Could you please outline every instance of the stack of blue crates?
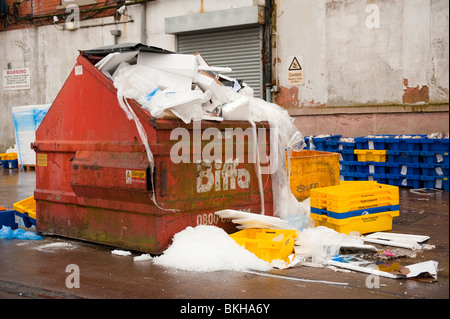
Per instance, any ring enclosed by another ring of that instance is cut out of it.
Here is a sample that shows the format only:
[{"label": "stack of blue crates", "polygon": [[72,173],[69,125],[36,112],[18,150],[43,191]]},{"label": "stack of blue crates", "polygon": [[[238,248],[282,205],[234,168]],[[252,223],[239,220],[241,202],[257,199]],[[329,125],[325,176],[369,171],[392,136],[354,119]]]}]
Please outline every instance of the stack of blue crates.
[{"label": "stack of blue crates", "polygon": [[413,136],[401,136],[393,137],[388,139],[388,148],[387,153],[388,159],[386,164],[388,168],[387,175],[388,183],[392,185],[419,188],[423,187],[420,177],[421,174],[420,167],[421,160],[420,153],[422,143],[427,139],[427,135],[415,135]]},{"label": "stack of blue crates", "polygon": [[[350,181],[374,180],[380,183],[413,188],[434,188],[449,191],[449,138],[430,138],[425,135],[396,136],[392,135],[375,135],[352,138],[344,138],[340,135],[330,135],[326,137],[313,137],[305,138],[309,149],[311,139],[316,150],[341,153],[340,160],[341,180]],[[354,150],[386,150],[386,161],[375,162],[371,161],[359,161]]]},{"label": "stack of blue crates", "polygon": [[330,152],[336,152],[340,154],[340,161],[341,179],[346,180],[356,180],[355,178],[357,158],[356,154],[354,152],[356,143],[355,143],[353,138],[342,138],[336,141],[332,141],[326,142],[327,146],[326,150]]},{"label": "stack of blue crates", "polygon": [[[386,137],[384,136],[372,136],[370,137],[343,138],[336,143],[338,150],[334,151],[341,153],[340,169],[341,167],[341,180],[350,181],[364,181],[371,180],[386,184],[386,167],[384,162],[366,161],[359,161],[356,153],[355,155],[355,150],[381,150],[385,149]],[[333,151],[331,148],[327,151]]]},{"label": "stack of blue crates", "polygon": [[303,149],[308,150],[328,151],[327,150],[328,146],[328,142],[333,141],[337,142],[343,136],[339,135],[321,135],[317,136],[306,136],[305,139],[306,147]]},{"label": "stack of blue crates", "polygon": [[[387,170],[386,163],[383,159],[379,161],[358,161],[355,163],[356,167],[356,171],[355,176],[358,180],[373,180],[379,183],[383,184],[387,184],[386,176]],[[360,150],[386,150],[388,145],[387,140],[392,136],[388,135],[369,135],[371,136],[357,137],[355,139],[355,149]]]},{"label": "stack of blue crates", "polygon": [[448,137],[443,139],[424,139],[420,153],[421,160],[420,167],[421,173],[420,177],[425,188],[437,188],[449,191],[449,141]]}]

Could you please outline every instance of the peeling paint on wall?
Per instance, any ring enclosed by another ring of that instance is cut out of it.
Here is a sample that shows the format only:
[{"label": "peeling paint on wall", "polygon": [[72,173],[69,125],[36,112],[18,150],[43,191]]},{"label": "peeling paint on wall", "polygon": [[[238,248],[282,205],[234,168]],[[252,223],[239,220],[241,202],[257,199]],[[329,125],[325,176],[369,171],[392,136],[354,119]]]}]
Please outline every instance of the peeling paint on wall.
[{"label": "peeling paint on wall", "polygon": [[419,102],[429,103],[429,86],[425,85],[421,87],[420,88],[418,84],[416,87],[409,87],[408,79],[403,79],[404,90],[403,91],[403,103],[406,104],[421,103]]},{"label": "peeling paint on wall", "polygon": [[287,109],[290,109],[299,108],[299,88],[296,86],[289,88],[282,86],[281,85],[280,90],[275,99],[276,103],[281,106],[282,106]]},{"label": "peeling paint on wall", "polygon": [[313,99],[310,101],[305,101],[301,103],[301,107],[325,107],[326,105],[325,103],[317,102],[313,101],[315,100]]}]

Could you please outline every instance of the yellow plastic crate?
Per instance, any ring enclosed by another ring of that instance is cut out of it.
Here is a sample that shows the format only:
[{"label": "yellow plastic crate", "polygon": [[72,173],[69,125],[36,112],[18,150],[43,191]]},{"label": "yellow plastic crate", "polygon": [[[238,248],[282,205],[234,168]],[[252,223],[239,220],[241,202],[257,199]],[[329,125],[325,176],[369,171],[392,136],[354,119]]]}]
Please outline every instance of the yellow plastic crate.
[{"label": "yellow plastic crate", "polygon": [[353,154],[357,154],[358,160],[359,161],[365,161],[382,162],[386,162],[387,157],[386,150],[361,150],[355,149]]},{"label": "yellow plastic crate", "polygon": [[339,185],[326,187],[317,189],[310,190],[311,199],[323,199],[329,201],[335,201],[344,202],[350,200],[360,200],[372,197],[394,196],[398,197],[399,193],[398,186],[394,186],[385,184],[379,184],[374,181],[366,182],[368,181],[348,181]]},{"label": "yellow plastic crate", "polygon": [[399,216],[399,211],[388,211],[372,214],[368,214],[342,219],[331,218],[325,215],[322,215],[311,213],[311,218],[314,219],[316,227],[323,226],[333,229],[338,232],[348,234],[353,231],[357,231],[361,234],[383,231],[388,231],[392,230],[392,226],[393,218]]},{"label": "yellow plastic crate", "polygon": [[13,209],[19,212],[19,213],[26,214],[31,218],[36,219],[36,202],[33,195],[21,201],[17,202],[13,204]]},{"label": "yellow plastic crate", "polygon": [[269,229],[255,229],[251,228],[242,230],[230,235],[239,245],[243,246],[258,257],[268,262],[277,259],[287,261],[289,255],[293,253],[294,249],[294,242],[297,237],[297,230]]},{"label": "yellow plastic crate", "polygon": [[311,202],[311,207],[322,209],[325,209],[332,212],[341,213],[357,210],[379,207],[388,206],[399,205],[399,196],[396,198],[371,198],[370,200],[358,201],[347,203],[331,203],[323,204],[323,202],[319,203],[315,202]]},{"label": "yellow plastic crate", "polygon": [[375,182],[357,181],[349,181],[336,186],[327,187],[311,190],[310,205],[313,207],[320,209],[326,209],[335,212],[344,212],[361,209],[393,205],[399,205],[399,188],[395,186],[383,184],[379,184]]},{"label": "yellow plastic crate", "polygon": [[1,153],[0,156],[0,160],[14,160],[18,159],[17,154],[18,153]]},{"label": "yellow plastic crate", "polygon": [[340,155],[336,153],[320,151],[303,150],[298,152],[292,150],[290,161],[290,188],[297,200],[302,201],[310,197],[310,193],[311,189],[336,185],[339,185],[340,173],[339,159]]}]

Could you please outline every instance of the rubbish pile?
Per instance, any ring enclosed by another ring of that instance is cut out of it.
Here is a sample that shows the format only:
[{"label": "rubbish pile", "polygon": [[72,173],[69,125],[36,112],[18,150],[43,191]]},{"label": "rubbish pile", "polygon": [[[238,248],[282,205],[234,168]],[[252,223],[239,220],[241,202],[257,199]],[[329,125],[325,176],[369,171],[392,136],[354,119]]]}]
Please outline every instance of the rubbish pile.
[{"label": "rubbish pile", "polygon": [[[272,175],[272,184],[274,203],[274,217],[244,212],[226,209],[215,213],[221,218],[230,220],[249,237],[244,240],[238,236],[229,235],[219,228],[212,226],[189,227],[174,236],[172,245],[160,257],[140,256],[135,261],[152,259],[155,264],[194,271],[239,270],[268,270],[273,267],[284,268],[302,265],[336,267],[369,273],[392,278],[406,278],[415,272],[410,269],[397,269],[393,272],[380,271],[374,268],[373,260],[381,257],[394,258],[403,253],[397,251],[377,248],[370,244],[378,244],[413,250],[421,248],[420,242],[427,240],[422,237],[394,234],[390,237],[384,233],[377,232],[365,237],[358,234],[345,234],[323,226],[315,227],[315,222],[310,216],[311,211],[309,199],[300,203],[292,194],[287,176],[286,155],[290,158],[290,150],[301,151],[305,146],[304,139],[286,110],[277,105],[254,97],[253,91],[246,83],[223,74],[232,71],[228,68],[211,66],[199,55],[131,51],[110,53],[95,66],[114,82],[119,103],[130,120],[134,120],[146,149],[149,160],[153,166],[153,157],[144,131],[127,100],[134,99],[155,118],[180,118],[186,125],[194,121],[224,121],[233,120],[249,121],[255,130],[255,121],[267,121],[277,133],[270,141],[271,152],[276,152],[279,158],[277,169]],[[432,261],[422,267],[418,265],[419,273],[427,272],[435,280],[437,264]],[[267,257],[267,251],[275,248],[288,253],[275,255],[273,259]],[[355,254],[342,254],[349,251],[370,256],[371,261],[363,259]],[[112,254],[126,256],[131,253],[114,250]],[[287,235],[289,231],[298,232],[293,238]],[[252,231],[258,229],[265,229],[273,231]]]},{"label": "rubbish pile", "polygon": [[[327,267],[349,271],[356,271],[395,279],[425,276],[427,280],[437,280],[437,262],[430,261],[393,269],[381,269],[376,261],[389,260],[406,256],[413,258],[414,252],[420,249],[429,249],[434,247],[424,243],[430,237],[399,234],[371,230],[369,235],[363,236],[358,232],[343,233],[328,227],[318,226],[311,214],[314,208],[314,214],[329,220],[332,215],[338,221],[357,217],[362,224],[367,216],[373,217],[386,212],[378,209],[386,207],[393,211],[398,211],[398,189],[396,199],[387,191],[377,198],[381,204],[374,210],[371,204],[363,209],[351,209],[335,210],[312,203],[312,197],[300,202],[292,193],[289,182],[290,172],[289,162],[291,151],[301,151],[305,146],[304,138],[295,126],[287,111],[281,107],[253,96],[253,90],[244,82],[221,73],[231,72],[230,68],[209,66],[200,54],[190,55],[170,53],[132,51],[110,53],[97,63],[96,67],[112,81],[117,89],[117,98],[120,106],[130,120],[134,121],[152,169],[149,175],[153,176],[154,163],[153,156],[145,131],[128,100],[135,100],[155,118],[178,118],[186,124],[196,121],[248,121],[256,134],[255,122],[266,121],[270,124],[271,131],[270,148],[278,160],[276,169],[271,175],[274,204],[274,216],[264,216],[264,201],[262,187],[260,165],[255,163],[262,203],[260,214],[227,209],[215,212],[218,217],[230,220],[240,231],[230,235],[219,227],[202,225],[187,228],[174,235],[172,243],[162,255],[156,257],[146,254],[134,257],[135,262],[150,261],[157,265],[190,271],[205,272],[224,270],[241,271],[268,271],[274,268],[284,269],[294,267]],[[3,227],[0,231],[0,238],[32,239],[32,234],[18,230],[13,232],[10,227]],[[111,253],[117,256],[127,257],[132,256],[132,252],[115,249]],[[392,215],[388,215],[383,225],[392,223]],[[310,137],[310,150],[315,147]],[[153,191],[153,201],[157,204]],[[349,139],[342,142],[355,142]]]},{"label": "rubbish pile", "polygon": [[[172,245],[160,256],[153,256],[146,254],[134,257],[134,262],[145,261],[150,261],[157,265],[188,271],[199,272],[209,272],[225,270],[250,272],[264,276],[270,270],[275,268],[282,269],[297,267],[326,267],[337,271],[352,272],[359,272],[381,277],[395,279],[405,279],[412,278],[424,281],[437,281],[438,263],[432,260],[404,266],[398,265],[388,267],[382,261],[393,261],[402,258],[415,258],[417,249],[429,249],[434,247],[420,242],[427,236],[417,236],[389,233],[374,233],[368,236],[362,236],[358,234],[346,235],[322,226],[306,229],[299,233],[295,241],[294,251],[285,258],[268,261],[256,256],[254,252],[241,245],[223,230],[215,226],[200,225],[195,227],[189,227],[174,236]],[[113,250],[112,254],[120,256],[132,256],[131,251]],[[369,243],[380,242],[380,246],[405,247],[409,248],[377,248]],[[273,239],[273,243],[281,243],[286,239],[281,236]],[[268,242],[262,240],[264,249],[271,249],[264,245]],[[396,238],[392,240],[379,239],[375,238]]]},{"label": "rubbish pile", "polygon": [[[133,51],[129,52],[114,52],[107,55],[96,64],[97,68],[113,81],[117,91],[118,102],[129,119],[134,121],[147,154],[153,172],[154,160],[145,132],[138,118],[128,103],[129,98],[137,102],[155,118],[170,118],[177,117],[187,124],[193,121],[224,121],[233,120],[248,121],[253,129],[253,137],[257,136],[255,122],[267,121],[270,125],[271,135],[270,144],[271,156],[276,164],[276,171],[271,175],[274,204],[274,215],[287,219],[295,217],[304,225],[313,225],[309,213],[296,199],[291,192],[286,177],[286,150],[300,151],[305,146],[303,136],[297,129],[287,111],[282,107],[253,96],[253,90],[245,82],[222,74],[232,70],[228,68],[211,66],[198,54],[191,55],[185,54]],[[262,202],[261,208],[264,215],[264,203],[260,163],[257,148],[255,165]],[[254,147],[258,148],[257,142]]]},{"label": "rubbish pile", "polygon": [[[189,227],[174,236],[172,245],[160,256],[154,257],[145,255],[134,257],[134,261],[145,260],[152,260],[154,264],[188,271],[205,272],[224,270],[242,271],[264,276],[273,276],[266,272],[273,268],[282,269],[297,267],[326,267],[336,271],[365,273],[369,275],[393,279],[406,279],[411,278],[428,282],[437,280],[438,263],[433,260],[403,266],[397,261],[402,258],[410,260],[416,258],[418,252],[436,247],[426,243],[431,237],[422,235],[415,235],[378,231],[365,232],[363,236],[357,231],[342,233],[326,226],[307,227],[299,229],[289,221],[274,217],[228,209],[215,212],[221,218],[231,220],[239,231],[229,235],[218,227],[202,225],[195,227]],[[379,185],[378,195],[382,194],[379,199],[383,199],[387,191],[392,192],[393,186]],[[377,213],[362,214],[362,218],[374,219]],[[112,251],[115,255],[130,256],[131,252],[122,252]],[[338,285],[347,283],[319,281],[326,284]],[[300,203],[310,206],[310,200]],[[284,279],[299,280],[299,278],[284,277]],[[379,223],[375,226],[388,227],[383,223]],[[366,185],[376,186],[375,181]],[[347,189],[352,182],[344,184]],[[358,223],[353,227],[358,230]],[[333,190],[335,186],[327,188]]]},{"label": "rubbish pile", "polygon": [[154,117],[159,118],[175,115],[187,124],[192,121],[209,120],[221,121],[226,120],[253,120],[260,121],[269,119],[270,115],[262,109],[257,110],[253,98],[253,89],[241,80],[234,79],[222,74],[233,70],[227,67],[217,67],[209,66],[199,53],[195,55],[131,51],[132,52],[112,52],[97,63],[96,67],[112,80],[118,91],[118,99],[123,107],[123,98],[134,99]]}]

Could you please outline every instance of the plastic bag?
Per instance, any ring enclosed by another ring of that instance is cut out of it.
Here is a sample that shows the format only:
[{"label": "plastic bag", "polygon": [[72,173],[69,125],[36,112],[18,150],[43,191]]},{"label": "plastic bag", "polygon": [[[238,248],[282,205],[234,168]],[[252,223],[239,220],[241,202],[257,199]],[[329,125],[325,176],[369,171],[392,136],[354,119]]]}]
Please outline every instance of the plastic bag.
[{"label": "plastic bag", "polygon": [[306,229],[299,233],[296,242],[300,247],[299,253],[305,257],[311,257],[313,263],[318,264],[325,263],[330,258],[339,253],[340,247],[346,244],[361,244],[364,242],[360,239],[346,234],[336,232],[335,230],[322,226],[318,226],[318,227]]},{"label": "plastic bag", "polygon": [[[248,116],[245,120],[249,121],[252,125],[255,137],[256,128],[255,122],[267,121],[270,125],[270,164],[264,171],[261,170],[260,161],[263,162],[261,158],[256,158],[256,171],[260,188],[261,198],[261,205],[264,206],[264,200],[261,188],[261,174],[271,174],[274,203],[274,215],[280,217],[285,220],[290,220],[298,227],[314,227],[314,221],[309,217],[310,209],[299,203],[291,191],[288,178],[287,179],[288,169],[286,166],[286,155],[285,150],[294,150],[299,151],[305,147],[304,137],[298,130],[294,124],[294,120],[289,114],[287,110],[276,104],[265,101],[259,98],[253,97],[252,89],[244,90],[241,89],[239,93],[234,91],[231,87],[221,86],[211,80],[208,86],[200,87],[204,90],[207,89],[212,91],[212,104],[211,108],[219,107],[223,107],[228,103],[236,101],[244,97],[248,100]],[[260,213],[264,214],[263,207]],[[256,154],[259,154],[259,150],[256,150]]]},{"label": "plastic bag", "polygon": [[26,240],[42,240],[42,237],[38,235],[33,232],[29,231],[25,231],[21,229],[18,229],[14,231],[14,237],[15,239]]},{"label": "plastic bag", "polygon": [[200,91],[189,91],[166,89],[162,91],[158,90],[145,96],[145,100],[141,99],[137,101],[152,114],[151,115],[158,118],[158,117],[162,116],[165,110],[170,110],[187,124],[189,124],[192,120],[196,121],[200,121],[203,116],[202,103],[204,103],[204,93]]},{"label": "plastic bag", "polygon": [[[254,121],[269,121],[271,132],[270,148],[271,152],[270,157],[271,165],[275,165],[275,172],[272,168],[272,184],[274,203],[274,215],[286,220],[291,220],[298,227],[304,223],[304,227],[314,227],[314,221],[310,218],[309,209],[300,203],[291,192],[290,187],[290,182],[288,178],[288,168],[286,162],[286,150],[294,149],[297,151],[301,150],[305,145],[303,136],[298,130],[294,124],[294,119],[289,115],[287,110],[276,104],[267,102],[261,99],[255,98],[251,98],[249,103],[250,109],[250,118]],[[303,217],[295,218],[295,216],[305,216]],[[290,151],[287,155],[290,156]]]},{"label": "plastic bag", "polygon": [[[149,145],[147,135],[139,119],[126,99],[131,98],[137,100],[145,100],[148,96],[150,92],[157,92],[158,87],[156,83],[158,82],[157,76],[145,71],[145,67],[138,65],[134,65],[132,66],[123,68],[115,79],[114,81],[114,85],[117,89],[117,98],[120,106],[127,116],[128,119],[134,121],[140,137],[141,141],[144,145],[149,162],[152,177],[151,179],[152,191],[154,188],[154,181],[153,177],[154,167],[154,157]],[[153,191],[152,200],[158,208],[168,211],[178,211],[173,209],[163,209],[157,204],[155,191]]]},{"label": "plastic bag", "polygon": [[0,238],[3,239],[9,239],[30,240],[42,240],[42,237],[30,231],[25,231],[21,229],[17,229],[13,231],[10,226],[3,226],[0,230]]},{"label": "plastic bag", "polygon": [[10,228],[12,227],[6,226],[2,226],[2,228],[0,230],[0,238],[3,239],[13,239],[14,237],[14,231]]}]

